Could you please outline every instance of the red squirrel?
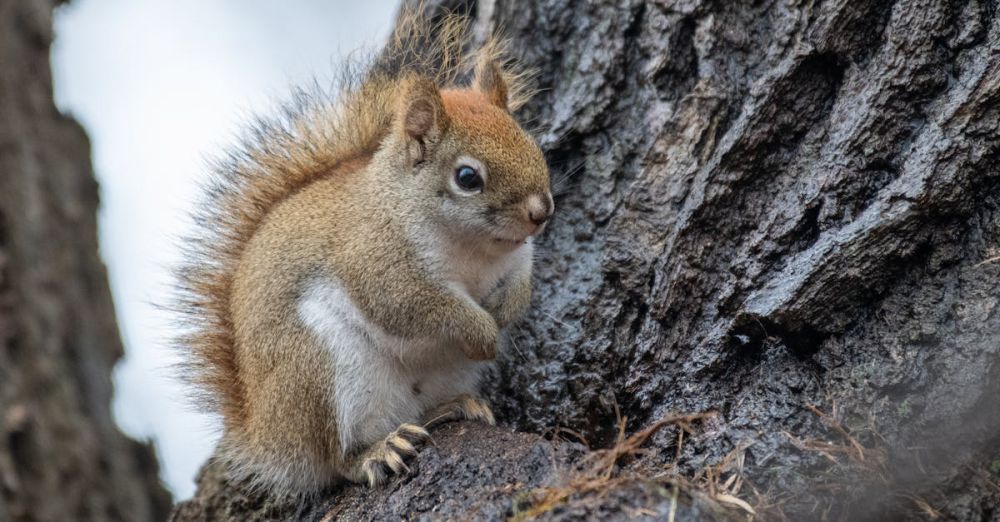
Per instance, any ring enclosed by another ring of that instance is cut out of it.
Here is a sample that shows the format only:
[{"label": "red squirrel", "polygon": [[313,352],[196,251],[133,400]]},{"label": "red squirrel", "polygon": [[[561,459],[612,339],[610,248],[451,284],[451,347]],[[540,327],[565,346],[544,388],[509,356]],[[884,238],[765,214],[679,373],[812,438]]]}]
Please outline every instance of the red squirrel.
[{"label": "red squirrel", "polygon": [[[496,38],[467,55],[467,20],[451,15],[432,27],[421,13],[406,13],[384,49],[330,93],[301,93],[279,118],[260,120],[240,146],[217,165],[205,200],[198,213],[199,230],[189,243],[191,254],[178,272],[181,297],[177,305],[187,328],[178,342],[185,357],[183,376],[192,383],[202,406],[222,417],[222,434],[217,454],[233,477],[278,494],[311,494],[340,479],[377,485],[404,471],[432,424],[451,419],[476,419],[493,424],[493,413],[477,392],[481,371],[495,357],[502,330],[524,312],[531,298],[532,238],[542,231],[554,210],[548,169],[538,145],[510,114],[526,100],[524,75],[511,68]],[[456,80],[470,69],[473,79],[465,84]]]}]

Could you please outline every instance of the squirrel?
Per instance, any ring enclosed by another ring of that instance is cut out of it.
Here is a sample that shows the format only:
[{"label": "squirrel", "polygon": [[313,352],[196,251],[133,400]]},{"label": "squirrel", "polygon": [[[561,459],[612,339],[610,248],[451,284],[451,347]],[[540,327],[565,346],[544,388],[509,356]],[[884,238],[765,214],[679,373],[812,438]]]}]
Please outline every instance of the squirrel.
[{"label": "squirrel", "polygon": [[341,82],[328,89],[299,90],[277,118],[258,120],[237,149],[215,164],[205,198],[195,215],[196,228],[178,275],[179,295],[174,307],[181,316],[182,377],[191,384],[199,406],[221,417],[222,431],[216,454],[232,478],[278,494],[310,494],[344,480],[376,486],[410,469],[407,464],[438,423],[465,418],[495,423],[489,404],[477,393],[481,373],[496,355],[501,332],[526,310],[531,297],[532,238],[542,231],[554,210],[548,168],[538,144],[511,114],[529,98],[526,76],[507,59],[503,43],[494,35],[470,55],[468,22],[461,15],[448,15],[433,24],[421,12],[403,12],[386,46],[362,65],[347,66]]}]

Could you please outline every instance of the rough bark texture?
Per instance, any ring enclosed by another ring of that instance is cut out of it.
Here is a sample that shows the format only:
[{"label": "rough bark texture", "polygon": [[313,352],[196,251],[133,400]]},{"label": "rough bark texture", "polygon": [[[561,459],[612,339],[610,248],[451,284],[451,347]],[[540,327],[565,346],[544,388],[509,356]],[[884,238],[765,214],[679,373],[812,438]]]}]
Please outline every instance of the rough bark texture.
[{"label": "rough bark texture", "polygon": [[97,186],[91,170],[88,138],[75,122],[59,114],[53,103],[49,61],[53,0],[0,0],[0,492],[0,520],[162,520],[170,508],[170,498],[159,482],[153,449],[124,437],[113,423],[110,410],[112,366],[122,353],[104,266],[98,257],[96,228]]},{"label": "rough bark texture", "polygon": [[[499,520],[524,515],[532,506],[530,492],[551,482],[571,468],[582,452],[582,445],[547,441],[535,435],[468,422],[450,424],[434,432],[435,444],[422,450],[410,476],[377,489],[354,485],[331,491],[314,501],[304,502],[287,499],[273,499],[252,493],[242,485],[227,482],[220,466],[210,461],[201,472],[195,499],[179,504],[172,515],[171,521],[264,520],[471,520]],[[652,481],[635,480],[617,486],[608,498],[582,498],[547,512],[548,519],[567,520],[633,513],[662,518],[672,508],[671,492]],[[675,513],[682,520],[729,520],[730,513],[706,499],[689,497],[685,491],[684,497],[673,501]]]},{"label": "rough bark texture", "polygon": [[[1000,520],[1000,294],[1000,18],[995,0],[798,1],[481,1],[474,7],[481,30],[502,25],[526,64],[538,69],[541,93],[519,116],[542,127],[538,134],[560,184],[556,218],[540,242],[535,303],[499,364],[492,395],[500,421],[520,431],[539,433],[556,426],[572,428],[597,447],[612,442],[618,415],[627,416],[631,432],[672,411],[714,411],[719,414],[677,448],[677,431],[665,431],[651,440],[652,460],[691,477],[736,451],[742,455],[744,483],[735,495],[753,502],[769,517],[848,519],[918,518],[937,514],[960,520]],[[436,491],[448,514],[498,518],[506,511],[461,499],[462,512],[450,499],[468,466],[420,456],[421,474],[374,495],[356,488],[332,493],[323,503],[370,509],[341,512],[377,518],[381,514],[436,517],[435,503],[416,501],[413,480],[425,500]],[[559,479],[559,473],[504,452],[529,471],[509,495],[489,496],[486,504],[510,507],[523,487]],[[246,515],[214,478],[203,478],[202,492],[237,516]],[[177,510],[177,520],[197,519],[198,505]],[[517,436],[511,444],[540,445],[537,437]],[[491,455],[475,455],[474,465],[492,466]],[[473,453],[474,448],[456,442],[444,448]],[[610,494],[603,509],[614,509],[617,494]]]}]

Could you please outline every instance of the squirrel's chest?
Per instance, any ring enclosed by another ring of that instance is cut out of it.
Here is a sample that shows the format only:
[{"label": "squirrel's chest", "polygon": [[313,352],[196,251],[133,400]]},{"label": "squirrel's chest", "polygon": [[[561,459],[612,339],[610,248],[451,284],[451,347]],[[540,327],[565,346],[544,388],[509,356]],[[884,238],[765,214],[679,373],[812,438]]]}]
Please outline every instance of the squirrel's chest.
[{"label": "squirrel's chest", "polygon": [[476,302],[481,302],[502,279],[523,265],[531,263],[532,251],[533,247],[530,240],[514,251],[498,256],[484,256],[475,252],[457,247],[449,249],[439,255],[437,263],[445,279],[462,287]]}]

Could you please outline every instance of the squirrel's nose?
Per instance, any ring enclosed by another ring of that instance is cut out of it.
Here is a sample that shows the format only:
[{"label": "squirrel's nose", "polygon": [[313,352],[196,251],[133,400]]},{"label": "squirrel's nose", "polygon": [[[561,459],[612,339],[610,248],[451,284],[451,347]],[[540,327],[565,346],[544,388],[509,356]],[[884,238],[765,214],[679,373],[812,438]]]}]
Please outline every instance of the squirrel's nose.
[{"label": "squirrel's nose", "polygon": [[543,196],[536,195],[529,198],[527,207],[529,220],[536,226],[540,226],[546,222],[552,216],[554,209],[554,205],[552,199],[551,194],[546,194]]}]

